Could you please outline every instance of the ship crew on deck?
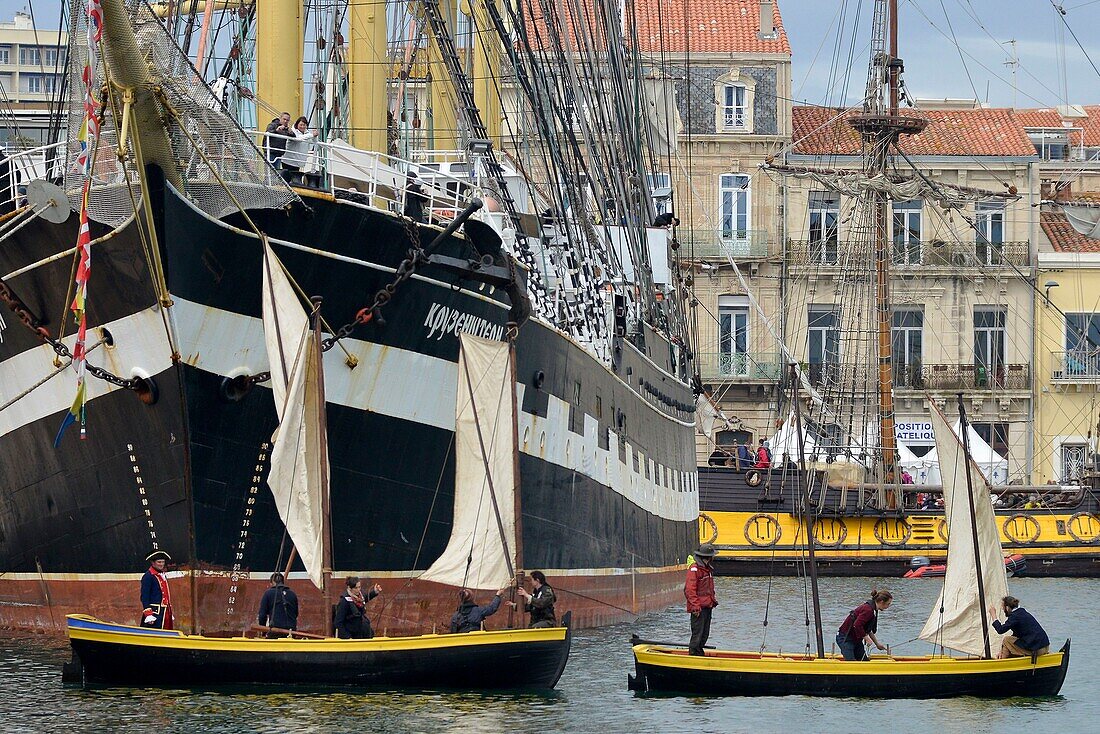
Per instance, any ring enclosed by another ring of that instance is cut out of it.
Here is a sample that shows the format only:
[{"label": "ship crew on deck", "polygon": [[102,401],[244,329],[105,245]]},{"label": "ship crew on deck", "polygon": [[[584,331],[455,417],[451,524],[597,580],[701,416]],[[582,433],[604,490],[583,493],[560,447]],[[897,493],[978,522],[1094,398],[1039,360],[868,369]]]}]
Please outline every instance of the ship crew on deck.
[{"label": "ship crew on deck", "polygon": [[770,468],[772,460],[770,449],[767,447],[765,438],[759,438],[759,446],[756,453],[756,463],[754,468]]},{"label": "ship crew on deck", "polygon": [[840,627],[835,641],[846,661],[864,661],[869,659],[865,645],[872,642],[879,650],[887,650],[876,637],[878,613],[889,608],[892,603],[892,594],[886,590],[873,589],[869,600],[852,610]]},{"label": "ship crew on deck", "polygon": [[165,572],[166,564],[171,558],[169,554],[157,549],[145,558],[151,565],[141,578],[140,598],[143,609],[141,615],[140,626],[145,627],[172,630],[174,621],[170,591]]},{"label": "ship crew on deck", "polygon": [[335,614],[334,627],[339,639],[369,639],[373,637],[373,631],[369,620],[365,614],[365,604],[381,593],[381,586],[376,584],[372,587],[365,598],[362,591],[360,578],[352,576],[346,580],[346,589],[339,602]]},{"label": "ship crew on deck", "polygon": [[[1002,609],[1007,618],[1003,623],[996,619],[991,622],[997,633],[1004,634],[1011,631],[1012,634],[1003,639],[999,658],[1020,657],[1035,657],[1049,653],[1049,639],[1046,632],[1031,614],[1019,606],[1019,601],[1015,597],[1005,596],[1002,600]],[[992,618],[997,616],[995,608],[991,606],[988,610]]]},{"label": "ship crew on deck", "polygon": [[279,117],[273,119],[267,126],[265,132],[265,145],[268,161],[273,164],[279,163],[286,150],[287,138],[293,135],[290,130],[290,112],[282,112]]},{"label": "ship crew on deck", "polygon": [[711,562],[717,552],[711,543],[704,543],[695,551],[693,560],[687,572],[684,591],[687,602],[687,610],[690,615],[691,637],[689,645],[689,655],[705,656],[704,647],[709,636],[713,608],[717,606],[712,566]]},{"label": "ship crew on deck", "polygon": [[534,588],[534,593],[529,593],[521,586],[516,590],[526,601],[524,609],[530,614],[529,628],[544,628],[557,626],[554,604],[556,599],[553,589],[547,584],[545,575],[540,571],[535,571],[530,574]]},{"label": "ship crew on deck", "polygon": [[[284,584],[285,579],[282,573],[277,572],[272,574],[270,578],[271,586],[264,594],[261,600],[258,615],[258,623],[262,626],[285,630],[296,630],[298,622],[298,600],[295,593]],[[267,638],[278,638],[285,637],[287,633],[268,631]]]},{"label": "ship crew on deck", "polygon": [[468,589],[462,589],[459,593],[459,605],[450,622],[450,633],[465,633],[480,630],[484,619],[496,613],[501,605],[504,590],[497,591],[490,603],[480,607],[474,602],[472,592]]}]

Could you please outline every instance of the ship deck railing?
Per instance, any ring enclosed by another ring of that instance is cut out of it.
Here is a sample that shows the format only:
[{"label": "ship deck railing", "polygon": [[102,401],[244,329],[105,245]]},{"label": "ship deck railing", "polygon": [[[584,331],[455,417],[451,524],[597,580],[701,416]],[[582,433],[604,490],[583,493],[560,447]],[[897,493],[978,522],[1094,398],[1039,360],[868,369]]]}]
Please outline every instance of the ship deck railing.
[{"label": "ship deck railing", "polygon": [[[315,139],[310,141],[304,163],[297,172],[283,169],[280,157],[274,163],[284,174],[289,183],[322,190],[395,213],[405,212],[409,186],[414,180],[419,184],[426,201],[423,207],[425,215],[430,221],[443,224],[452,220],[466,207],[472,195],[471,182],[441,172],[437,162],[410,160],[382,153],[358,149],[340,140],[324,142]],[[267,140],[273,137],[286,138],[263,131],[254,131],[262,139],[261,149],[267,152]]]},{"label": "ship deck railing", "polygon": [[26,185],[31,181],[39,179],[57,180],[63,176],[65,161],[65,143],[62,141],[31,148],[11,150],[4,148],[2,161],[10,167],[13,175],[0,176],[0,200],[6,202],[19,199],[25,191]]}]

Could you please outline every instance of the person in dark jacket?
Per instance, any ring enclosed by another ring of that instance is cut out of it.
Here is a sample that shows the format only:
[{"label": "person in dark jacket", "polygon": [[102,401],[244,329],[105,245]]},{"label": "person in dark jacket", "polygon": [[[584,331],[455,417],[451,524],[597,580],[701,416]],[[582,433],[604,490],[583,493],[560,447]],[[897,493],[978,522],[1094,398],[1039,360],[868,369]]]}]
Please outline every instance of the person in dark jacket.
[{"label": "person in dark jacket", "polygon": [[[261,600],[258,615],[258,625],[287,630],[297,630],[298,614],[298,601],[295,593],[284,584],[285,579],[283,573],[275,572],[270,578],[271,586],[264,594]],[[278,638],[285,637],[286,633],[270,631],[266,634],[270,638]]]},{"label": "person in dark jacket", "polygon": [[426,222],[424,209],[429,199],[418,180],[415,172],[409,172],[405,189],[405,198],[403,210],[403,214],[416,222],[422,223]]},{"label": "person in dark jacket", "polygon": [[530,614],[529,628],[541,628],[557,626],[554,604],[556,599],[553,589],[547,584],[545,575],[540,571],[535,571],[530,574],[534,588],[534,593],[529,593],[522,586],[517,589],[518,593],[525,598],[525,611]]},{"label": "person in dark jacket", "polygon": [[1019,606],[1019,600],[1011,596],[1005,596],[1002,600],[1002,609],[1007,618],[1003,623],[996,619],[997,613],[993,606],[988,610],[992,619],[992,625],[999,634],[1013,633],[1003,639],[999,658],[1020,657],[1035,657],[1049,653],[1049,639],[1046,632],[1031,614]]},{"label": "person in dark jacket", "polygon": [[146,558],[151,565],[141,578],[140,597],[142,608],[140,626],[161,629],[173,629],[174,618],[170,591],[165,573],[166,565],[171,559],[170,554],[157,549]]},{"label": "person in dark jacket", "polygon": [[876,637],[878,613],[889,608],[892,603],[892,594],[887,590],[872,589],[870,600],[851,610],[839,629],[835,640],[845,661],[864,661],[869,659],[865,645],[872,642],[879,650],[887,649]]},{"label": "person in dark jacket", "polygon": [[334,626],[338,639],[369,639],[373,637],[373,631],[369,620],[365,614],[365,604],[381,593],[381,587],[377,583],[373,586],[365,597],[361,588],[361,579],[353,576],[346,579],[346,589],[339,602],[335,613]]},{"label": "person in dark jacket", "polygon": [[268,161],[273,164],[279,163],[285,152],[287,139],[293,136],[290,126],[290,112],[283,112],[280,116],[272,120],[268,125],[265,131],[265,146]]},{"label": "person in dark jacket", "polygon": [[472,592],[468,589],[462,589],[459,593],[460,604],[450,620],[450,633],[466,633],[480,630],[484,619],[496,613],[500,607],[504,590],[498,591],[489,604],[480,607],[474,602]]},{"label": "person in dark jacket", "polygon": [[738,446],[737,454],[738,462],[738,469],[742,471],[752,467],[755,463],[755,457],[749,443],[749,439],[746,439],[743,443]]},{"label": "person in dark jacket", "polygon": [[716,554],[714,546],[709,543],[703,543],[693,554],[687,573],[684,590],[687,611],[690,615],[691,637],[689,645],[689,655],[705,656],[704,648],[709,636],[713,609],[718,605],[715,592],[712,561]]}]

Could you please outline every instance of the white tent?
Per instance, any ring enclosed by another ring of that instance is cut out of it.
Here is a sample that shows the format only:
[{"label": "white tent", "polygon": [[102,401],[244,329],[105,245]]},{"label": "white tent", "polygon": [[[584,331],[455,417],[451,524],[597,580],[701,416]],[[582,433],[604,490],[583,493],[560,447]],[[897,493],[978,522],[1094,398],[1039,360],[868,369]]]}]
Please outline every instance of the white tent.
[{"label": "white tent", "polygon": [[[766,442],[772,454],[773,460],[778,463],[783,461],[785,455],[797,462],[799,454],[799,437],[796,428],[796,420],[792,411],[788,418]],[[802,442],[805,450],[806,461],[811,463],[816,460],[817,449],[816,444],[809,434],[804,422]]]},{"label": "white tent", "polygon": [[[979,436],[972,426],[968,426],[968,442],[971,456],[991,485],[1006,485],[1008,478],[1008,463],[1006,458],[1001,456],[983,439]],[[938,456],[935,448],[923,457],[915,457],[906,447],[899,464],[914,477],[914,483],[918,485],[942,485]],[[958,419],[952,428],[958,436],[962,430]],[[899,443],[899,454],[904,447]]]}]

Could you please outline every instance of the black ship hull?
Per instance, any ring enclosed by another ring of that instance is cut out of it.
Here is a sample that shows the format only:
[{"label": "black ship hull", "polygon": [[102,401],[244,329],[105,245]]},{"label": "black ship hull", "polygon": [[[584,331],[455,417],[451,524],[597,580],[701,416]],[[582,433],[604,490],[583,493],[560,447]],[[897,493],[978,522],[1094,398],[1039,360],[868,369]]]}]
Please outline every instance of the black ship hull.
[{"label": "black ship hull", "polygon": [[[153,194],[154,212],[170,307],[161,306],[133,224],[94,244],[88,323],[106,325],[112,341],[91,352],[90,361],[123,376],[152,378],[154,398],[92,381],[85,441],[72,429],[56,450],[52,442],[74,388],[67,370],[0,413],[0,498],[0,626],[61,628],[65,612],[80,611],[111,619],[136,606],[134,580],[151,545],[170,551],[180,571],[177,616],[208,629],[240,629],[267,574],[287,560],[285,533],[263,479],[276,415],[269,389],[246,378],[266,370],[260,308],[261,243],[234,220],[211,220],[168,188]],[[578,625],[606,622],[672,602],[678,594],[679,566],[695,542],[697,504],[691,415],[671,409],[651,394],[690,405],[690,390],[675,377],[668,343],[620,344],[611,369],[562,334],[534,319],[521,327],[517,341],[523,565],[555,577]],[[351,369],[340,346],[326,352],[335,570],[378,579],[396,598],[387,608],[390,629],[418,630],[444,623],[453,605],[440,586],[414,580],[445,548],[451,529],[454,471],[452,445],[459,330],[502,339],[510,305],[502,291],[430,265],[402,284],[378,319],[340,343],[359,363]],[[305,293],[324,296],[323,313],[335,328],[369,303],[410,249],[409,230],[399,218],[375,209],[322,196],[307,198],[308,208],[251,213]],[[69,283],[69,260],[42,261],[73,246],[73,221],[60,226],[33,223],[0,257],[0,273],[39,320],[62,311]],[[31,386],[51,370],[52,351],[20,324],[8,324],[0,350],[5,399]],[[470,242],[454,235],[438,251],[457,257],[470,255]],[[425,245],[439,230],[422,226],[417,233]]]}]

